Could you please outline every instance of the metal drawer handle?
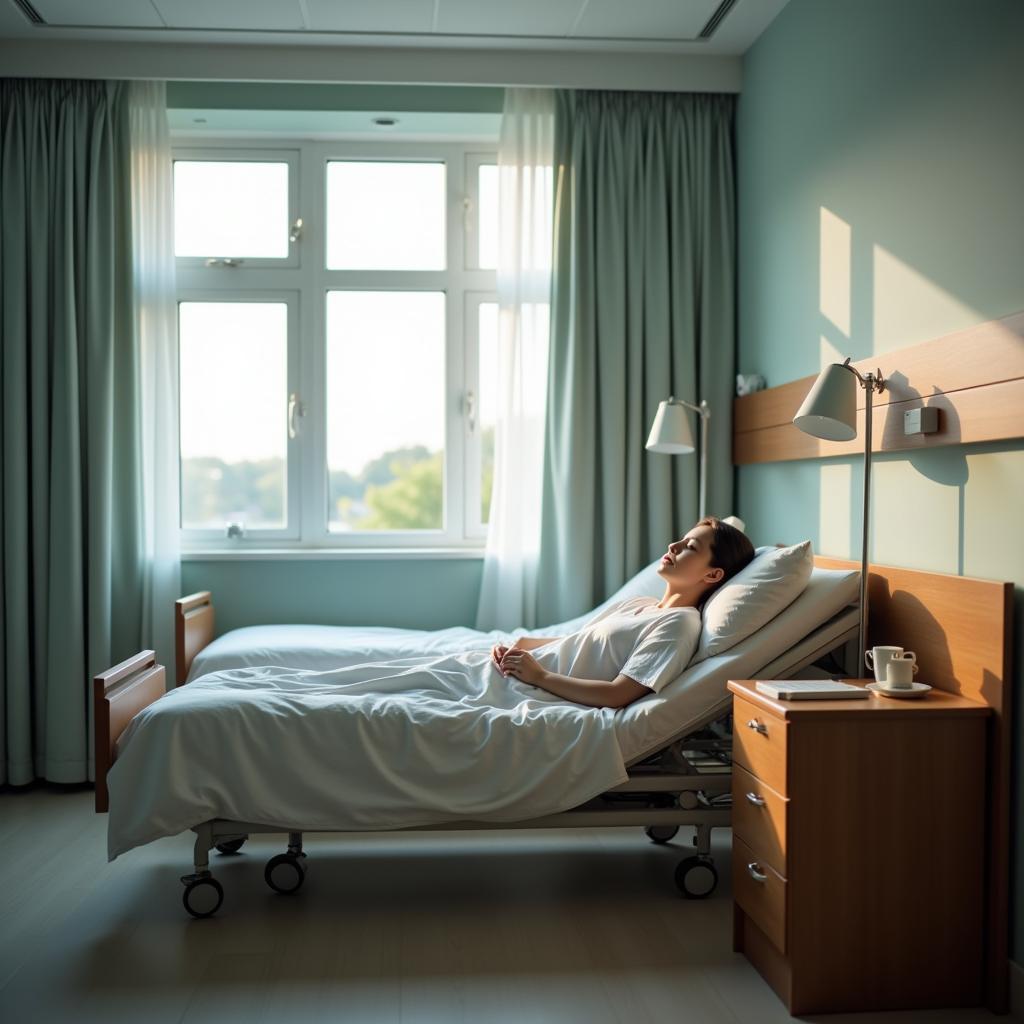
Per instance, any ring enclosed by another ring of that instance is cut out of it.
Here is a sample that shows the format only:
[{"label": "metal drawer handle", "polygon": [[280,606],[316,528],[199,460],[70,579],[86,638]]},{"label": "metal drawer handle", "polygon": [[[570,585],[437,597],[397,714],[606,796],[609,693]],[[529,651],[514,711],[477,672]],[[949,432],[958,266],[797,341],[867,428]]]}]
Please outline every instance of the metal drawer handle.
[{"label": "metal drawer handle", "polygon": [[755,718],[750,720],[746,723],[748,728],[765,735],[767,734],[767,726],[760,722]]},{"label": "metal drawer handle", "polygon": [[761,807],[766,804],[765,798],[752,792],[748,792],[745,794],[747,799],[752,804]]},{"label": "metal drawer handle", "polygon": [[767,880],[767,875],[761,871],[758,862],[752,862],[747,865],[748,874],[758,883],[765,883]]}]

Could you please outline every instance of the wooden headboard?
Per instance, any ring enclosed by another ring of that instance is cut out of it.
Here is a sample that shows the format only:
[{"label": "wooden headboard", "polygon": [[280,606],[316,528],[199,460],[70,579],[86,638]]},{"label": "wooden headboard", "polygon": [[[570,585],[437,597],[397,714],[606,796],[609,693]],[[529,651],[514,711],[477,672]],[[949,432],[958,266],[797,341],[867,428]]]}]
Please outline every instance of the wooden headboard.
[{"label": "wooden headboard", "polygon": [[185,684],[193,660],[197,654],[214,639],[215,615],[210,591],[200,591],[184,597],[175,601],[175,624],[176,686]]},{"label": "wooden headboard", "polygon": [[[1012,685],[1011,656],[1014,584],[893,567],[872,565],[869,569],[869,603],[868,646],[897,645],[916,653],[922,682],[990,706],[988,745],[988,793],[978,795],[988,803],[987,963],[988,1006],[996,1012],[1004,1012],[1008,1004],[1008,966],[1010,815],[1010,750]],[[860,568],[857,562],[819,557],[814,562],[823,568]]]}]

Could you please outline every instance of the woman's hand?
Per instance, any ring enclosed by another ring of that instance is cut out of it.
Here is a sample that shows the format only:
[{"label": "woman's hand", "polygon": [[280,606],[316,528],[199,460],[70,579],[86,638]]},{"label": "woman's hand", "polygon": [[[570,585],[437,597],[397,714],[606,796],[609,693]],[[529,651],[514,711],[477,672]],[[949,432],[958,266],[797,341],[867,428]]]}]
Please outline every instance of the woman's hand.
[{"label": "woman's hand", "polygon": [[520,648],[513,647],[507,649],[500,662],[501,672],[506,676],[510,675],[525,683],[535,685],[542,685],[546,672],[533,656]]},{"label": "woman's hand", "polygon": [[492,659],[496,667],[500,670],[503,657],[511,649],[504,645],[498,644],[491,648]]}]

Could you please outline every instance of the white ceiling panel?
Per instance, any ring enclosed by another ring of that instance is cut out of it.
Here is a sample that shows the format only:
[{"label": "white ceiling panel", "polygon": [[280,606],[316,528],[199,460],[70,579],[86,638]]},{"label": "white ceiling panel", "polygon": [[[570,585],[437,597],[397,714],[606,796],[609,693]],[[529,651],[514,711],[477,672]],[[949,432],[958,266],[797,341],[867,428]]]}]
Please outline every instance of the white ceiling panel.
[{"label": "white ceiling panel", "polygon": [[534,36],[567,36],[585,0],[518,0],[514,3],[507,0],[439,0],[437,31],[441,33],[530,37]]},{"label": "white ceiling panel", "polygon": [[164,27],[160,17],[148,0],[87,0],[33,0],[33,5],[49,26],[83,26]]},{"label": "white ceiling panel", "polygon": [[175,28],[273,30],[281,31],[302,30],[305,26],[298,0],[151,0],[168,26]]},{"label": "white ceiling panel", "polygon": [[364,0],[306,0],[310,29],[314,31],[391,32],[400,33],[430,33],[433,26],[434,0],[388,0],[387,4],[380,1],[369,3]]},{"label": "white ceiling panel", "polygon": [[579,22],[572,33],[573,37],[589,37],[627,39],[657,39],[684,40],[695,39],[719,5],[721,0],[605,0],[589,0]]}]

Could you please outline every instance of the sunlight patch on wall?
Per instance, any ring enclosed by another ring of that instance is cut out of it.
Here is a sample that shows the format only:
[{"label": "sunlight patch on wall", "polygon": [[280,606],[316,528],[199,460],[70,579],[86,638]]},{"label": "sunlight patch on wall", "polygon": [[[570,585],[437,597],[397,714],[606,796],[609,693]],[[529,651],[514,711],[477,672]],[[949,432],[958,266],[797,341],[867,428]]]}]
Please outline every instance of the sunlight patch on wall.
[{"label": "sunlight patch on wall", "polygon": [[847,338],[850,333],[851,311],[851,230],[850,225],[823,206],[820,210],[819,276],[819,292],[820,310]]},{"label": "sunlight patch on wall", "polygon": [[1016,510],[1024,509],[1024,450],[968,454],[969,480],[965,492],[964,517],[970,528],[965,532],[964,570],[967,575],[1003,580],[1024,580],[1024,544],[1021,539],[1019,522],[1012,518]]},{"label": "sunlight patch on wall", "polygon": [[818,553],[834,557],[851,558],[850,546],[852,465],[848,464],[828,464],[820,466],[820,481]]},{"label": "sunlight patch on wall", "polygon": [[873,319],[874,352],[879,353],[914,344],[973,326],[988,318],[966,305],[878,244],[873,247],[874,298]]}]

